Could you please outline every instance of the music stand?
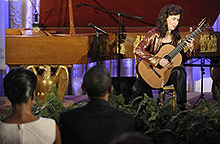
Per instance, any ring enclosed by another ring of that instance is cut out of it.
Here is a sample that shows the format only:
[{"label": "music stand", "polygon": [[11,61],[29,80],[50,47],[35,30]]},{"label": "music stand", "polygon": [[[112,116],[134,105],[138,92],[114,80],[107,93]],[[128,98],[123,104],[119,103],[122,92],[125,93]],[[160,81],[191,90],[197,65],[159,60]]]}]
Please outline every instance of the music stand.
[{"label": "music stand", "polygon": [[[205,74],[204,69],[204,67],[220,67],[220,64],[214,63],[213,64],[212,60],[208,59],[212,57],[213,58],[218,58],[218,56],[215,52],[216,55],[213,55],[213,52],[212,55],[207,55],[207,54],[206,52],[207,57],[206,55],[206,59],[203,53],[201,56],[201,64],[191,64],[193,63],[199,60],[200,59],[198,59],[194,61],[189,64],[183,64],[183,66],[190,66],[201,67],[201,79],[202,77],[201,82],[201,94],[199,98],[196,102],[193,107],[194,108],[196,107],[199,101],[199,100],[203,99],[206,103],[207,102],[205,98],[204,99],[203,88],[203,75]],[[210,64],[205,64],[205,60],[210,60],[208,61],[212,63]]]},{"label": "music stand", "polygon": [[199,101],[203,99],[206,103],[207,101],[204,96],[203,89],[203,77],[205,73],[204,69],[205,71],[204,67],[205,61],[205,57],[203,53],[201,56],[201,93],[199,97],[193,106],[194,109],[198,104]]}]

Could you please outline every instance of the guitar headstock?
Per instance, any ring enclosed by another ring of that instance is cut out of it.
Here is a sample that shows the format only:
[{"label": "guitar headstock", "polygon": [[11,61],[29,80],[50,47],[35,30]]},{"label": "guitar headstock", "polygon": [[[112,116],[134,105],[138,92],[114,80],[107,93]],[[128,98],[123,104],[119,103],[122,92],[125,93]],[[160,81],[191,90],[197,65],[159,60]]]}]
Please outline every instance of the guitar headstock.
[{"label": "guitar headstock", "polygon": [[198,27],[201,31],[207,27],[209,26],[210,19],[209,19],[205,17],[205,18],[202,19],[198,25]]}]

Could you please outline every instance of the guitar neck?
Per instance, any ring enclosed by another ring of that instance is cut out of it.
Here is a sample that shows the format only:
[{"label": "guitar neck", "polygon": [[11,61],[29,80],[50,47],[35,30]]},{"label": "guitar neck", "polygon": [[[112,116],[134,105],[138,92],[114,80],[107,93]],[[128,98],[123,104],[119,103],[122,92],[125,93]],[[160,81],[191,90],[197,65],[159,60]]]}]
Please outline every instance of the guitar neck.
[{"label": "guitar neck", "polygon": [[184,40],[173,50],[168,54],[171,60],[179,53],[180,53],[181,50],[187,45],[186,41],[191,39],[192,38],[196,37],[201,31],[198,27],[195,31],[194,31]]}]

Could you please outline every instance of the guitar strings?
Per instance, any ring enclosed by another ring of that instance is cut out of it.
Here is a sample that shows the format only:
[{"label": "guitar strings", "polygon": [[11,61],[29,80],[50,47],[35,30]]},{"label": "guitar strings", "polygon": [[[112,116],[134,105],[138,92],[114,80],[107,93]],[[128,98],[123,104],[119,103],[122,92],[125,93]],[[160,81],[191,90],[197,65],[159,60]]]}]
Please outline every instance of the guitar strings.
[{"label": "guitar strings", "polygon": [[170,52],[170,54],[167,54],[170,56],[171,60],[187,45],[186,41],[197,36],[201,31],[201,29],[200,31],[198,27],[194,32],[193,32],[182,42],[180,42],[182,43],[175,48],[175,49]]}]

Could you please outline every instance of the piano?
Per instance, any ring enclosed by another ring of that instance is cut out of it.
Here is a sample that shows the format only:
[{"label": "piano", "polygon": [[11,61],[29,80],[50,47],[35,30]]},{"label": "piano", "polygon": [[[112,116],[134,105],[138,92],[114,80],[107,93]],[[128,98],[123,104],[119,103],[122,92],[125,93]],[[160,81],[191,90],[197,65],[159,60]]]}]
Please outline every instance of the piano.
[{"label": "piano", "polygon": [[73,37],[66,35],[51,36],[47,36],[43,31],[36,32],[33,30],[20,30],[20,34],[16,35],[15,32],[19,30],[6,30],[6,62],[9,66],[28,65],[38,65],[42,64],[55,65],[61,65],[82,64],[86,64],[88,55],[89,43],[89,37],[81,35],[80,34]]}]

